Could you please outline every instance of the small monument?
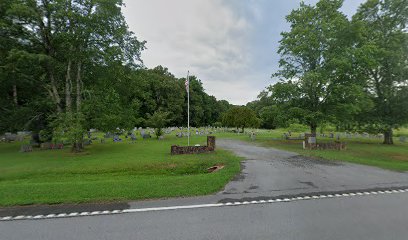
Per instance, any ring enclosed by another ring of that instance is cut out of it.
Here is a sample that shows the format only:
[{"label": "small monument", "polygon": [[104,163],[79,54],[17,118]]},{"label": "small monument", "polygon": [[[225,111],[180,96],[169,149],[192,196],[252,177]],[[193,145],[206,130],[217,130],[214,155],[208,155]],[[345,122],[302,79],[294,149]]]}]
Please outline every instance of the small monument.
[{"label": "small monument", "polygon": [[216,145],[215,136],[207,136],[207,146],[184,146],[172,145],[171,148],[171,155],[190,154],[195,154],[206,153],[215,151]]}]

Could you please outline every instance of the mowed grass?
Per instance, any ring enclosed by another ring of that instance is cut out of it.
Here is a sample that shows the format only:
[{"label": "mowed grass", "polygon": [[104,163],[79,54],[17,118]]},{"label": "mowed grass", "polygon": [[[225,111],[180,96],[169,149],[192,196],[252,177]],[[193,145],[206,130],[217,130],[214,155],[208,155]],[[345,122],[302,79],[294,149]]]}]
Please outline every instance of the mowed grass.
[{"label": "mowed grass", "polygon": [[[155,139],[138,140],[133,144],[126,141],[122,143],[114,143],[109,140],[105,144],[95,143],[86,147],[85,153],[73,154],[68,149],[60,150],[39,150],[29,153],[19,153],[20,143],[0,143],[0,206],[69,203],[119,201],[202,195],[213,193],[218,191],[240,171],[240,159],[229,152],[217,149],[214,153],[195,155],[188,155],[170,156],[170,146],[174,144],[186,145],[187,138],[179,139],[173,136],[166,136],[165,140],[159,141]],[[207,168],[217,164],[222,164],[226,166],[218,172],[208,173]],[[206,144],[206,138],[193,136],[191,140],[192,144]]]},{"label": "mowed grass", "polygon": [[[382,144],[383,139],[376,139],[358,138],[354,139],[344,138],[339,140],[347,143],[347,150],[337,151],[339,150],[302,150],[302,141],[296,140],[281,140],[277,139],[282,136],[283,130],[277,130],[275,131],[269,131],[258,134],[255,142],[262,144],[262,145],[290,151],[306,156],[330,160],[345,161],[360,164],[369,165],[386,169],[398,171],[408,171],[408,143],[401,143],[396,137],[394,140],[395,145],[386,145]],[[333,139],[318,137],[316,141],[321,142],[334,141]],[[240,137],[246,141],[250,141],[249,137],[244,138]],[[297,136],[298,132],[292,135]]]}]

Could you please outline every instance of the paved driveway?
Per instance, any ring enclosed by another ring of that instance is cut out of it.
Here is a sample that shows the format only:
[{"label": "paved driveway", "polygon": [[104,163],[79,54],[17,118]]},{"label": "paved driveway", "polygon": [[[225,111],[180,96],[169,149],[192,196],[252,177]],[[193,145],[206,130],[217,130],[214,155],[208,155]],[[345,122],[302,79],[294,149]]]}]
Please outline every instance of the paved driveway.
[{"label": "paved driveway", "polygon": [[268,196],[290,195],[313,192],[331,192],[399,187],[404,186],[408,186],[408,173],[404,173],[385,170],[373,167],[342,162],[318,160],[301,156],[295,153],[264,147],[247,142],[232,140],[217,140],[218,147],[232,151],[239,156],[246,158],[242,163],[243,172],[227,185],[224,190],[217,194],[228,200],[234,199],[251,198],[256,198]]}]

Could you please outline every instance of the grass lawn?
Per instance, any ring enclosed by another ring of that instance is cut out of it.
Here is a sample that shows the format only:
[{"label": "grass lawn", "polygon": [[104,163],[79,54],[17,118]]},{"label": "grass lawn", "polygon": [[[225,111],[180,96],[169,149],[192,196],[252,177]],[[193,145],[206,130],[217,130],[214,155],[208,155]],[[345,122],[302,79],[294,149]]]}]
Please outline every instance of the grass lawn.
[{"label": "grass lawn", "polygon": [[[401,171],[408,171],[408,143],[403,143],[399,142],[398,137],[394,139],[394,145],[386,145],[382,144],[382,139],[368,139],[364,138],[348,139],[340,139],[347,143],[347,150],[342,151],[334,150],[302,150],[302,141],[292,140],[278,140],[277,138],[281,137],[283,132],[282,130],[277,130],[275,131],[265,131],[257,135],[256,141],[262,145],[295,152],[305,156],[315,157],[330,160],[346,161],[349,162],[374,166],[386,169]],[[317,141],[333,141],[333,139],[318,137]],[[245,141],[250,141],[250,137],[239,137]],[[294,136],[298,135],[296,132]]]},{"label": "grass lawn", "polygon": [[[104,144],[96,143],[86,147],[86,152],[79,154],[71,154],[69,149],[59,150],[39,150],[29,153],[19,153],[20,143],[0,143],[0,206],[91,202],[100,202],[124,200],[131,200],[201,195],[213,193],[222,189],[225,184],[239,172],[241,159],[226,151],[218,150],[214,153],[195,155],[170,156],[170,148],[172,144],[186,145],[187,138],[178,139],[172,136],[166,136],[166,139],[159,141],[155,139],[143,140],[138,140],[133,145],[128,142],[118,143],[108,142]],[[215,173],[207,173],[207,168],[217,164],[225,164],[225,168]],[[206,144],[206,137],[195,137],[191,138],[192,144]]]}]

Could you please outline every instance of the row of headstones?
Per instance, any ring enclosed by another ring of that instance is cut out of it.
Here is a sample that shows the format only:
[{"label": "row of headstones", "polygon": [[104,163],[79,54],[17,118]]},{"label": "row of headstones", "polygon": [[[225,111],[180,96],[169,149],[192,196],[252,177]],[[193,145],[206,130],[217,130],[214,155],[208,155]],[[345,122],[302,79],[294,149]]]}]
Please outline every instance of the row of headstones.
[{"label": "row of headstones", "polygon": [[[384,135],[382,134],[370,134],[365,132],[360,134],[361,133],[351,133],[345,132],[343,133],[338,133],[336,134],[336,138],[344,137],[347,138],[351,139],[354,138],[359,138],[376,139],[383,139],[384,137]],[[405,136],[400,136],[399,139],[399,141],[404,143],[405,142],[407,141],[407,137]]]},{"label": "row of headstones", "polygon": [[[343,137],[351,139],[354,138],[364,138],[377,139],[381,139],[385,136],[382,134],[371,135],[367,133],[358,134],[360,133],[353,133],[355,134],[347,133],[339,133],[333,134],[335,133],[331,133],[327,134],[319,134],[320,137],[337,138],[335,139],[345,138]],[[400,136],[399,139],[400,142],[404,143],[407,141],[407,137],[405,136]],[[283,134],[284,138],[288,138],[290,135],[287,133],[285,133]],[[300,139],[304,138],[305,134],[300,134],[299,136],[299,140]]]},{"label": "row of headstones", "polygon": [[25,137],[31,133],[29,132],[17,132],[17,134],[12,133],[8,132],[1,136],[0,137],[0,141],[9,142],[20,141],[18,142],[24,141]]}]

